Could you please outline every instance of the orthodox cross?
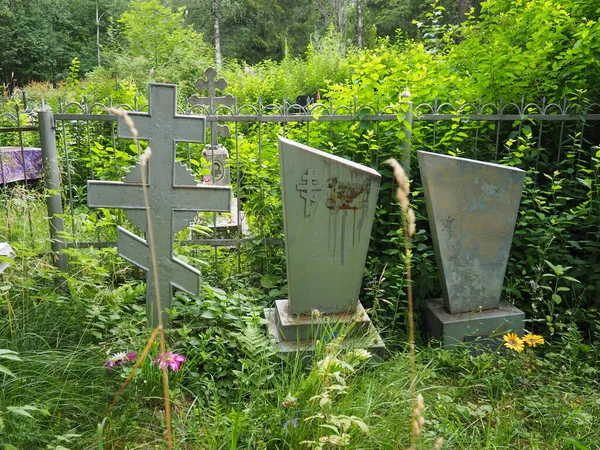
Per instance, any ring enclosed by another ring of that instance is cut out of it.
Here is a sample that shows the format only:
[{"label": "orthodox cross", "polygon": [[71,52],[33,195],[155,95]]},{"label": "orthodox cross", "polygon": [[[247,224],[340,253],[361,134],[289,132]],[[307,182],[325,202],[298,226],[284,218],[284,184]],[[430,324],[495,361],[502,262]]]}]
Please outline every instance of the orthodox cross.
[{"label": "orthodox cross", "polygon": [[[226,96],[216,97],[216,90],[224,91],[227,88],[228,84],[224,78],[220,78],[216,81],[216,70],[210,66],[205,72],[206,80],[202,78],[198,78],[195,83],[196,88],[201,92],[208,91],[208,97],[201,97],[196,94],[190,97],[190,103],[195,106],[200,105],[204,105],[208,107],[208,115],[216,115],[217,106],[235,106],[236,98],[231,94],[227,94]],[[218,142],[218,136],[226,137],[229,136],[229,127],[225,125],[218,125],[215,121],[210,121],[211,139],[211,146],[216,146]]]},{"label": "orthodox cross", "polygon": [[[145,240],[123,228],[118,226],[118,255],[147,271],[147,312],[152,326],[158,325],[160,314],[165,325],[170,321],[164,310],[172,307],[172,286],[176,287],[194,295],[199,295],[200,272],[175,257],[173,253],[173,235],[191,222],[198,211],[211,211],[228,212],[230,208],[231,189],[227,187],[197,185],[193,174],[180,162],[176,160],[176,142],[205,142],[205,117],[178,115],[176,85],[150,84],[149,113],[129,113],[139,134],[135,137],[123,118],[118,118],[118,136],[122,138],[138,138],[150,141],[151,155],[145,164],[137,163],[124,178],[122,182],[88,180],[88,203],[89,207],[123,208],[131,222],[147,234]],[[146,220],[149,215],[151,224]]]},{"label": "orthodox cross", "polygon": [[319,191],[322,189],[320,184],[318,184],[318,178],[313,169],[308,169],[306,174],[302,176],[302,180],[306,182],[305,184],[296,184],[296,190],[300,191],[300,195],[305,201],[305,211],[304,216],[310,216],[313,208],[313,203],[317,203],[318,199],[314,192]]}]

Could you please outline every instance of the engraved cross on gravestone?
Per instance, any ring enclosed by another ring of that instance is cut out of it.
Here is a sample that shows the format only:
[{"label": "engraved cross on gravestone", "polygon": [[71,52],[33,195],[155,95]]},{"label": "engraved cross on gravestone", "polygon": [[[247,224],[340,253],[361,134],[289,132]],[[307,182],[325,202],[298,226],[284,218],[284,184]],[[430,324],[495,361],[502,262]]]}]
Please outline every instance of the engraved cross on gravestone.
[{"label": "engraved cross on gravestone", "polygon": [[318,178],[315,173],[313,169],[308,169],[306,174],[302,175],[303,184],[296,184],[296,190],[300,191],[300,195],[305,201],[304,216],[310,216],[313,209],[313,205],[317,203],[318,199],[317,195],[313,192],[321,191],[322,187],[318,182]]},{"label": "engraved cross on gravestone", "polygon": [[[199,294],[200,272],[175,257],[173,253],[173,235],[188,225],[198,211],[230,211],[231,188],[197,185],[193,174],[176,159],[176,142],[205,142],[205,118],[200,116],[185,116],[177,114],[177,100],[176,85],[150,84],[149,113],[130,113],[140,139],[148,140],[151,148],[151,155],[146,165],[136,164],[124,178],[124,182],[88,181],[88,203],[89,207],[123,208],[132,222],[148,234],[145,240],[118,226],[118,254],[147,271],[147,310],[150,323],[155,327],[159,322],[159,315],[162,314],[163,323],[168,323],[168,316],[163,310],[172,306],[172,285],[193,295]],[[118,118],[118,136],[124,138],[135,138],[123,119]],[[147,185],[143,185],[142,170],[146,171]],[[146,212],[150,217],[152,229],[148,226]],[[151,246],[156,257],[153,262]],[[147,206],[144,191],[146,190]]]}]

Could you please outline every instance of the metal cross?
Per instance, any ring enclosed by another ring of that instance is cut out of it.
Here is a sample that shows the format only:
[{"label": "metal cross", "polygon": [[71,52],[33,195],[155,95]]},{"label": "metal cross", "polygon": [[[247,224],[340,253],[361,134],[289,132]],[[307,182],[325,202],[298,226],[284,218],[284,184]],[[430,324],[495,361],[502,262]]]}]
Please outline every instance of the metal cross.
[{"label": "metal cross", "polygon": [[[216,76],[217,72],[214,68],[210,67],[205,72],[206,80],[202,78],[198,78],[195,83],[196,88],[201,92],[208,91],[208,97],[201,97],[196,94],[192,95],[189,100],[191,104],[195,106],[200,105],[208,105],[208,115],[216,115],[217,105],[230,106],[235,106],[236,98],[231,94],[227,94],[226,96],[216,97],[216,90],[224,91],[227,88],[228,84],[224,78],[220,78],[216,81]],[[211,133],[211,145],[216,146],[218,142],[218,136],[227,137],[230,133],[228,125],[219,125],[212,121],[210,125]]]},{"label": "metal cross", "polygon": [[308,169],[306,174],[302,175],[302,179],[307,183],[305,184],[296,184],[296,190],[300,191],[300,195],[305,201],[305,216],[311,215],[312,208],[312,204],[317,202],[317,196],[312,192],[316,191],[320,191],[322,189],[320,184],[318,184],[318,178],[312,169]]},{"label": "metal cross", "polygon": [[[172,306],[172,285],[193,295],[199,295],[200,272],[176,258],[173,253],[173,234],[186,226],[185,218],[194,217],[197,211],[211,211],[228,212],[230,208],[231,189],[227,187],[197,185],[193,175],[176,158],[176,142],[205,142],[205,117],[177,115],[176,86],[163,84],[150,84],[149,113],[129,113],[138,131],[138,138],[149,140],[151,155],[146,166],[136,165],[122,182],[98,181],[88,181],[88,203],[89,207],[123,208],[133,222],[148,233],[145,240],[118,226],[118,254],[147,271],[147,310],[151,324],[155,326],[159,323],[158,316],[162,313],[163,323],[167,324],[169,320],[164,310]],[[123,119],[118,118],[118,136],[124,138],[135,137]],[[147,170],[147,185],[142,184],[141,170]],[[145,219],[147,208],[151,219],[152,230]],[[155,261],[151,258],[151,245],[154,249]],[[144,190],[147,191],[148,205],[145,204]],[[156,278],[153,272],[156,264]]]}]

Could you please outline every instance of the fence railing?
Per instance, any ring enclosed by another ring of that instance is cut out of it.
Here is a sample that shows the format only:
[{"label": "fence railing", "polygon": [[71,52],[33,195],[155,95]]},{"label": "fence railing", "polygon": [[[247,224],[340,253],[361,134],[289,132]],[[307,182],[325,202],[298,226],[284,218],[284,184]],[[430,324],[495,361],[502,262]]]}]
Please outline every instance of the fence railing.
[{"label": "fence railing", "polygon": [[[303,106],[288,103],[272,104],[236,105],[235,100],[223,101],[224,97],[204,97],[201,102],[192,98],[178,111],[182,114],[205,114],[210,148],[206,161],[214,172],[214,150],[216,144],[224,144],[230,152],[231,185],[238,200],[236,210],[231,212],[237,219],[234,229],[226,234],[218,234],[216,214],[212,218],[212,236],[179,238],[181,245],[203,245],[214,250],[215,260],[218,264],[218,247],[234,248],[237,253],[239,269],[242,246],[260,236],[264,245],[281,243],[280,236],[271,236],[267,214],[273,214],[266,203],[274,186],[271,175],[277,135],[283,135],[379,167],[378,154],[387,145],[409,166],[411,146],[434,151],[458,150],[463,156],[496,161],[511,151],[509,143],[525,133],[532,145],[549,150],[558,162],[566,146],[589,147],[589,140],[600,143],[600,104],[582,106],[564,103],[476,104],[453,105],[436,101],[412,106],[405,97],[405,108],[401,104],[382,107],[366,104],[334,105],[333,101]],[[24,163],[26,147],[41,143],[52,251],[57,256],[63,248],[115,245],[109,228],[126,222],[120,211],[111,216],[85,210],[85,181],[89,179],[120,179],[137,157],[130,141],[117,138],[116,117],[106,111],[113,105],[78,103],[59,103],[58,112],[23,112],[16,103],[13,111],[0,112],[0,145],[17,147]],[[201,166],[203,148],[192,144],[180,144],[177,149],[178,156],[202,178],[207,168]],[[249,196],[265,211],[255,211],[247,231],[243,219]],[[80,230],[80,214],[94,215],[94,236]],[[10,235],[8,199],[11,186],[3,177],[2,190],[5,217]],[[144,111],[148,105],[114,105],[133,112]],[[59,256],[55,261],[63,270],[66,266],[65,256]],[[28,174],[23,163],[24,183],[28,187]],[[0,170],[5,161],[0,153]],[[397,120],[400,113],[404,120]]]}]

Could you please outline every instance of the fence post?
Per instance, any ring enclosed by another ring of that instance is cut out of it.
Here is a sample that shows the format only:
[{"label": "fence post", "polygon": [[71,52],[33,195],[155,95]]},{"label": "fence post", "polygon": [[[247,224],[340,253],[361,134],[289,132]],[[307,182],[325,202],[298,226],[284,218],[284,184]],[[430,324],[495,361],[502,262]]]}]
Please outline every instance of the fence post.
[{"label": "fence post", "polygon": [[411,95],[407,88],[400,94],[400,102],[406,102],[408,106],[405,119],[409,125],[402,123],[402,128],[405,134],[402,144],[403,152],[401,163],[406,173],[409,180],[410,180],[411,152],[412,124],[413,126],[412,110],[413,104],[410,99]]},{"label": "fence post", "polygon": [[63,211],[62,206],[62,199],[60,191],[60,176],[56,143],[54,117],[52,111],[40,111],[38,114],[42,154],[44,179],[47,192],[47,207],[49,219],[51,246],[54,262],[58,269],[67,273],[68,267],[67,255],[62,252],[66,247],[63,235],[64,231],[64,222],[62,218]]}]

